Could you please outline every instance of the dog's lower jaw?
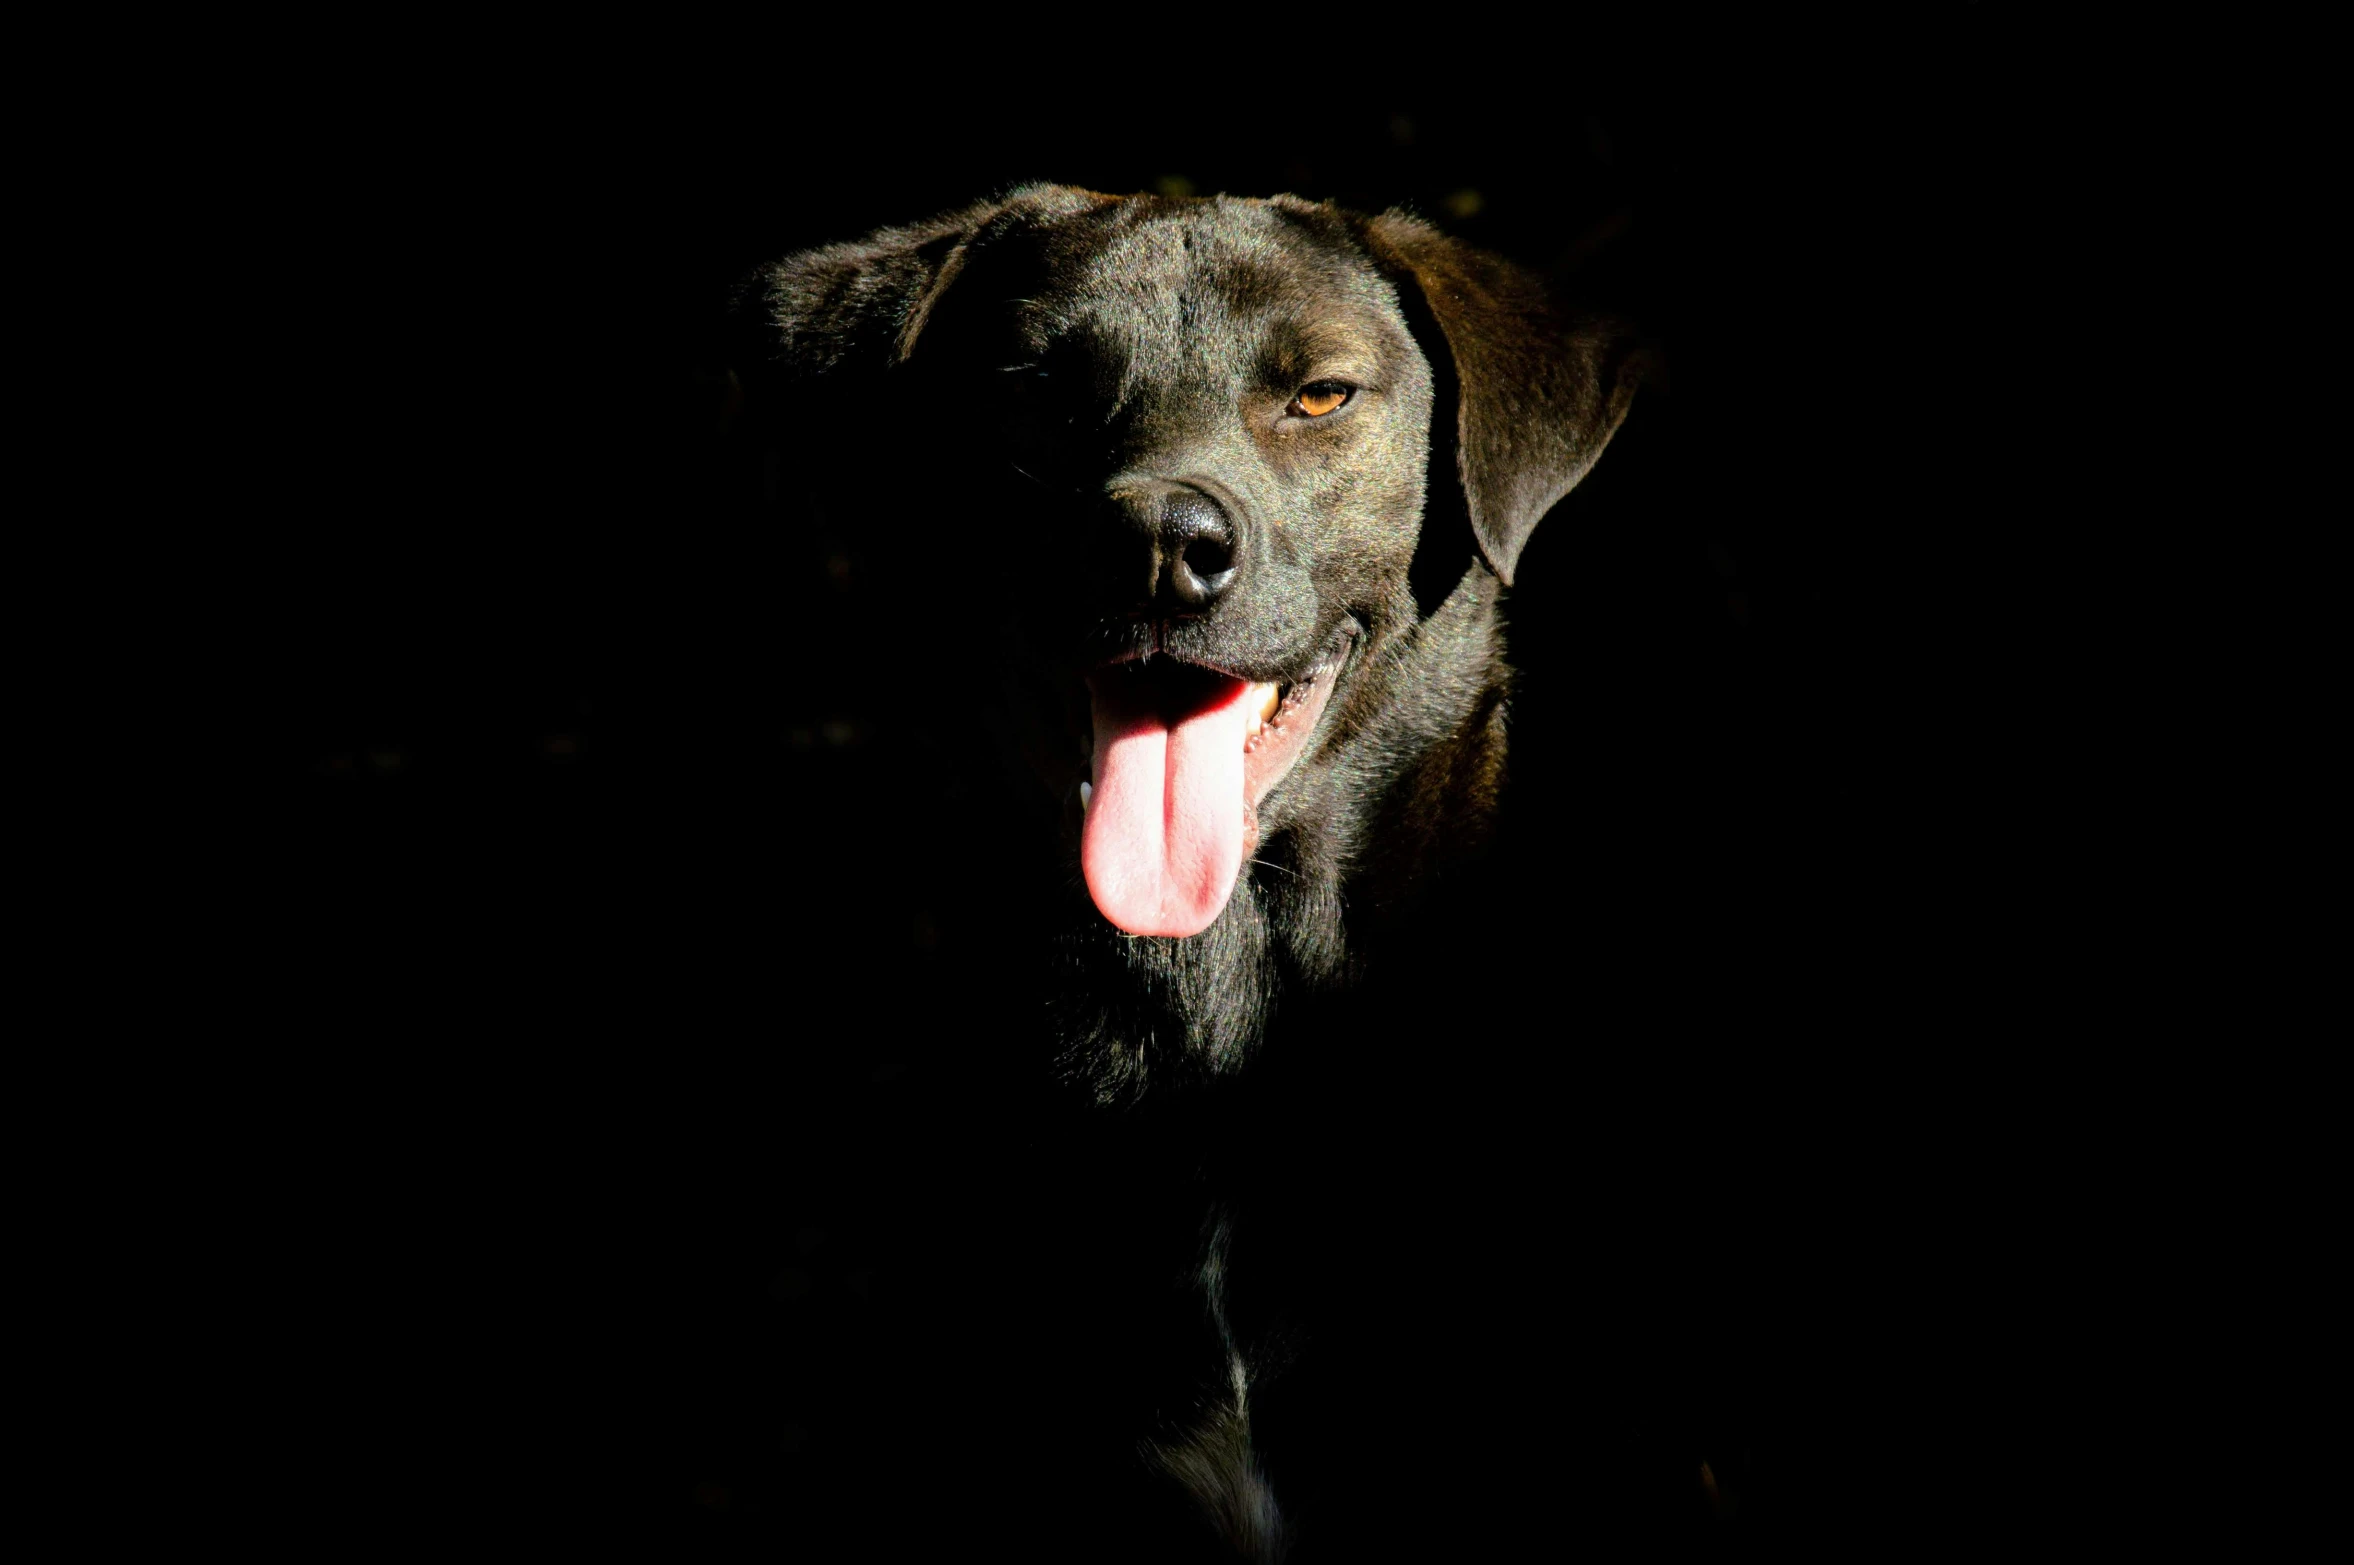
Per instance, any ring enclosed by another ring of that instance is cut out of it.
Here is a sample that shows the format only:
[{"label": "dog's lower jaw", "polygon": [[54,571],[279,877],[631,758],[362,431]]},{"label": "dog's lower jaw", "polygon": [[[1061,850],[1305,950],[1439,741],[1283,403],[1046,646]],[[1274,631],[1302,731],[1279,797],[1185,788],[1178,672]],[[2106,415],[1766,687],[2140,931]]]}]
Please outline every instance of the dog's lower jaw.
[{"label": "dog's lower jaw", "polygon": [[1214,923],[1261,838],[1259,807],[1323,738],[1322,716],[1363,629],[1352,616],[1337,628],[1315,665],[1288,682],[1250,683],[1217,668],[1173,658],[1130,658],[1098,669],[1088,677],[1092,738],[1089,782],[1081,785],[1083,875],[1102,916],[1130,934],[1190,938]]},{"label": "dog's lower jaw", "polygon": [[[1122,934],[1088,909],[1056,944],[1052,1010],[1064,1073],[1102,1103],[1129,1102],[1147,1091],[1229,1075],[1247,1063],[1284,1006],[1354,982],[1367,962],[1379,962],[1379,933],[1404,918],[1452,862],[1478,852],[1487,835],[1502,774],[1506,690],[1495,577],[1473,564],[1458,588],[1426,621],[1367,640],[1340,705],[1412,711],[1417,688],[1432,693],[1429,725],[1376,736],[1341,732],[1287,781],[1284,803],[1217,920],[1196,936],[1143,939]],[[1318,794],[1382,801],[1367,812],[1318,807]],[[1325,722],[1350,725],[1348,711],[1334,710]]]},{"label": "dog's lower jaw", "polygon": [[1201,934],[1180,938],[1128,936],[1088,910],[1055,943],[1049,1004],[1064,1074],[1103,1103],[1132,1102],[1147,1090],[1212,1078],[1240,1068],[1264,1033],[1277,989],[1277,959],[1268,911],[1255,881],[1238,883],[1220,917]]}]

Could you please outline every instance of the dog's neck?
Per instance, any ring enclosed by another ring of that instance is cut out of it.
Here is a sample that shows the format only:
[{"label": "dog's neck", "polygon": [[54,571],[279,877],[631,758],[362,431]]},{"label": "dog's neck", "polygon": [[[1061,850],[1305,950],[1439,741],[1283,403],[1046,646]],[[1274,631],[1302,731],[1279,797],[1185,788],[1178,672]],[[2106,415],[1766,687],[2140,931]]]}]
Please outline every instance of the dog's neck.
[{"label": "dog's neck", "polygon": [[[1290,779],[1293,790],[1331,794],[1333,808],[1307,797],[1292,826],[1264,844],[1215,925],[1188,939],[1139,939],[1090,917],[1065,933],[1055,950],[1054,1010],[1065,1069],[1102,1101],[1131,1101],[1144,1091],[1231,1074],[1249,1061],[1278,1017],[1361,982],[1458,863],[1479,853],[1489,835],[1503,772],[1506,687],[1496,577],[1475,561],[1437,610],[1373,641],[1324,755]],[[1389,713],[1377,742],[1359,736],[1351,721],[1354,711]]]}]

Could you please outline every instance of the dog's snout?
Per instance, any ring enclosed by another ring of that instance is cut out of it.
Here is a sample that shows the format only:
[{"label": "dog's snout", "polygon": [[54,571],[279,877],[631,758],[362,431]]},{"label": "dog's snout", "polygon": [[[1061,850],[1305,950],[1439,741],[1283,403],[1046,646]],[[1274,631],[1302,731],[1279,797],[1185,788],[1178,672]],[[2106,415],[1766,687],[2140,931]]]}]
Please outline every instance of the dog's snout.
[{"label": "dog's snout", "polygon": [[1152,606],[1166,612],[1186,613],[1204,611],[1233,585],[1238,575],[1238,544],[1234,520],[1223,505],[1203,490],[1188,485],[1155,483],[1118,492],[1114,498],[1131,525],[1132,547],[1141,542],[1150,564],[1148,595]]}]

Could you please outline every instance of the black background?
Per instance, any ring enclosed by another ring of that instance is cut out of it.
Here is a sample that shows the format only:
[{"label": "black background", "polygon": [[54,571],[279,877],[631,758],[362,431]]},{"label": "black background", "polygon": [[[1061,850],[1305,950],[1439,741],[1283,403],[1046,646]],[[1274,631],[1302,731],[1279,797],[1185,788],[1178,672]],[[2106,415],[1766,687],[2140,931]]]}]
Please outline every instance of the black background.
[{"label": "black background", "polygon": [[942,1302],[906,1293],[932,1271],[975,1130],[933,1144],[982,1062],[1025,1060],[1010,1023],[971,1008],[987,893],[919,854],[904,812],[943,806],[904,772],[923,695],[880,682],[891,586],[861,573],[857,540],[764,533],[710,477],[723,294],[753,263],[1041,178],[1111,190],[1294,192],[1368,210],[1403,204],[1642,323],[1667,363],[1597,472],[1537,533],[1507,606],[1519,686],[1510,847],[1539,889],[1467,987],[1493,1031],[1593,1065],[1509,1077],[1515,1096],[1590,1078],[1698,1158],[1679,1172],[1631,1164],[1621,1219],[1677,1255],[1676,1472],[1709,1461],[1730,1504],[1662,1514],[1663,1539],[1939,1535],[2018,1487],[1981,1372],[2008,1359],[2056,1228],[1989,1245],[2035,1136],[2004,1110],[2003,974],[2039,959],[2047,927],[1985,917],[2037,744],[1989,716],[2037,614],[2036,452],[2019,366],[2043,354],[2069,143],[2033,42],[1973,9],[1891,39],[1760,38],[1704,61],[1681,44],[1599,45],[1557,75],[1450,68],[1429,88],[1406,56],[1369,75],[1290,62],[1240,86],[1138,59],[878,70],[876,42],[713,40],[657,62],[618,40],[418,69],[410,87],[256,129],[240,181],[302,237],[273,261],[268,291],[298,304],[273,411],[253,631],[264,732],[251,785],[292,868],[261,991],[306,1041],[252,1058],[250,1092],[299,1104],[218,1153],[241,1172],[234,1233],[271,1299],[253,1346],[283,1440],[232,1504],[341,1539],[441,1516],[521,1541],[582,1533],[663,1553],[808,1548],[845,1492],[921,1505],[926,1481],[860,1469],[875,1384]]}]

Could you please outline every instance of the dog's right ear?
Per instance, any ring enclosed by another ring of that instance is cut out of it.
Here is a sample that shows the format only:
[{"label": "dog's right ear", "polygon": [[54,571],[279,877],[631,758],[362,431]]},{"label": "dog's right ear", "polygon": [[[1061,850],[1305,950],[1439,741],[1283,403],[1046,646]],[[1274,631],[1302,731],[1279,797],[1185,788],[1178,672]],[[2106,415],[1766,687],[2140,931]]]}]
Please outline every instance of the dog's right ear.
[{"label": "dog's right ear", "polygon": [[965,246],[1001,208],[987,202],[907,227],[884,229],[865,238],[794,255],[758,269],[738,290],[731,313],[738,368],[754,383],[802,381],[843,371],[856,375],[878,372],[905,358],[929,314],[931,304],[960,270]]},{"label": "dog's right ear", "polygon": [[909,357],[936,304],[961,271],[968,248],[998,226],[1086,209],[1107,199],[1091,192],[1044,185],[1019,188],[1001,200],[983,202],[911,226],[883,229],[863,239],[798,254],[758,270],[737,292],[731,313],[737,365],[750,381],[802,382],[818,377],[877,375]]}]

